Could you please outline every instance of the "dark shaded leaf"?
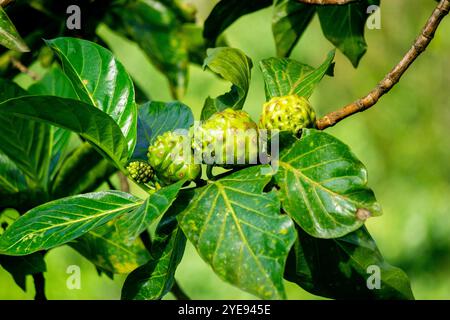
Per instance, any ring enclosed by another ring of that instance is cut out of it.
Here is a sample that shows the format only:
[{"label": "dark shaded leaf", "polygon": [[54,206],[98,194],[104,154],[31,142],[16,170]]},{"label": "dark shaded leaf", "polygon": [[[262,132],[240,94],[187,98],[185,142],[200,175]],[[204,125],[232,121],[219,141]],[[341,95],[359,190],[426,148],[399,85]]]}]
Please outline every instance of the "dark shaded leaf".
[{"label": "dark shaded leaf", "polygon": [[[401,269],[391,266],[384,260],[375,243],[365,227],[363,227],[343,237],[334,239],[319,239],[312,237],[298,227],[298,238],[289,256],[284,277],[288,280],[296,283],[306,290],[314,294],[335,299],[414,299],[409,280],[407,276]],[[374,273],[377,268],[380,272],[380,288],[373,287],[376,283],[370,277],[379,275]]]},{"label": "dark shaded leaf", "polygon": [[[77,96],[71,83],[62,71],[58,68],[54,67],[39,81],[28,88],[28,93],[32,95],[52,95],[67,98],[77,99]],[[51,129],[52,142],[50,145],[51,149],[51,159],[49,173],[51,179],[53,178],[60,165],[60,160],[68,144],[70,137],[70,131],[57,127],[52,126]]]},{"label": "dark shaded leaf", "polygon": [[113,119],[103,112],[92,106],[80,101],[52,96],[27,96],[13,99],[0,103],[0,116],[5,117],[14,116],[41,121],[76,132],[89,141],[101,151],[116,164],[119,169],[123,169],[128,157],[127,143],[120,129]]},{"label": "dark shaded leaf", "polygon": [[189,201],[189,198],[183,197],[180,201],[175,202],[158,224],[152,246],[152,257],[149,262],[135,270],[127,277],[122,290],[122,299],[149,300],[153,300],[160,299],[169,292],[173,285],[175,272],[177,267],[181,260],[185,249],[186,238],[181,230],[178,226],[176,219],[176,215],[180,213]]},{"label": "dark shaded leaf", "polygon": [[60,169],[54,179],[51,190],[52,196],[54,198],[60,198],[65,196],[91,192],[96,190],[101,184],[117,170],[114,166],[97,151],[93,146],[86,142],[82,144],[66,157],[61,165]]},{"label": "dark shaded leaf", "polygon": [[188,58],[188,53],[187,44],[181,32],[179,23],[175,15],[168,7],[157,1],[151,0],[143,1],[131,1],[124,6],[113,9],[112,14],[109,20],[109,26],[134,41],[139,45],[155,66],[158,69],[168,78],[173,98],[179,99],[183,96],[187,86]]},{"label": "dark shaded leaf", "polygon": [[280,196],[283,209],[307,232],[311,235],[320,238],[334,238],[343,236],[361,227],[365,220],[358,216],[358,212],[366,212],[373,216],[381,215],[381,207],[376,201],[373,191],[367,187],[367,170],[351,151],[348,146],[332,136],[323,132],[312,129],[303,129],[302,138],[280,152],[279,168],[275,175],[276,183],[281,187]]},{"label": "dark shaded leaf", "polygon": [[277,55],[280,57],[288,57],[311,21],[316,11],[314,6],[309,5],[290,0],[276,0],[275,2],[272,23],[272,31],[273,33],[277,51]]},{"label": "dark shaded leaf", "polygon": [[26,291],[26,276],[44,272],[46,271],[46,266],[43,254],[39,253],[35,253],[30,255],[24,256],[10,256],[0,255],[0,265],[7,271],[11,274],[16,284],[24,291]]},{"label": "dark shaded leaf", "polygon": [[[22,119],[12,114],[0,111],[0,150],[11,159],[17,167],[33,180],[34,184],[46,188],[50,159],[50,149],[51,131],[48,125],[27,119]],[[27,92],[22,89],[16,84],[7,80],[0,79],[0,100],[3,105],[8,104],[8,99],[19,97],[27,95]]]},{"label": "dark shaded leaf", "polygon": [[272,0],[223,0],[218,2],[206,20],[204,26],[204,36],[209,42],[209,46],[215,46],[216,41],[220,34],[234,22],[242,16],[259,10],[267,7],[272,4]]},{"label": "dark shaded leaf", "polygon": [[354,67],[358,66],[360,60],[367,50],[367,47],[364,36],[365,24],[368,17],[367,8],[371,5],[379,5],[380,0],[363,0],[345,5],[321,6],[317,6],[317,10],[324,35],[330,41],[342,52],[350,59]]}]

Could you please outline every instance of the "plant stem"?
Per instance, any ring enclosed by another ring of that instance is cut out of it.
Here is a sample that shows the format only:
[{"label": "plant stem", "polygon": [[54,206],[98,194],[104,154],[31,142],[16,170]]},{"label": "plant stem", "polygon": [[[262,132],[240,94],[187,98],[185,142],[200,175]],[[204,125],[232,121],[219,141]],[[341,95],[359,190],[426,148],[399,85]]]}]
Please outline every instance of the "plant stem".
[{"label": "plant stem", "polygon": [[36,81],[40,79],[41,77],[37,74],[34,72],[30,70],[24,65],[16,58],[12,56],[11,59],[12,65],[22,73],[23,73],[29,76],[31,79]]},{"label": "plant stem", "polygon": [[35,300],[38,301],[46,301],[47,299],[45,293],[45,279],[43,273],[37,273],[32,275],[33,277],[34,282],[35,286]]},{"label": "plant stem", "polygon": [[127,178],[122,172],[118,172],[118,176],[120,181],[120,189],[125,192],[130,192],[130,187]]},{"label": "plant stem", "polygon": [[171,290],[172,294],[174,295],[177,300],[191,300],[185,292],[181,288],[176,280],[174,280],[174,283]]},{"label": "plant stem", "polygon": [[371,92],[364,97],[338,110],[332,112],[317,120],[316,124],[318,129],[322,130],[332,126],[344,119],[354,114],[365,110],[375,105],[381,97],[392,89],[406,71],[416,59],[427,47],[433,38],[436,31],[441,21],[450,12],[450,0],[441,0],[412,46],[401,60],[384,78]]}]

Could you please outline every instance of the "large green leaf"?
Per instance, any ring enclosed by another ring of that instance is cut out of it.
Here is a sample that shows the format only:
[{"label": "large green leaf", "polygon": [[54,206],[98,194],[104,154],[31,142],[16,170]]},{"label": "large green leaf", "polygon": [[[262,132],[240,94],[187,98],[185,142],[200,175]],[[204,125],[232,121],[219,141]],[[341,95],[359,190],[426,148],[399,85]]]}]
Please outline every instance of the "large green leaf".
[{"label": "large green leaf", "polygon": [[187,106],[179,102],[164,103],[164,102],[151,101],[140,106],[138,110],[138,134],[136,147],[132,158],[137,159],[146,160],[149,145],[152,144],[157,137],[168,131],[173,131],[177,129],[188,129],[194,123],[194,118],[191,109]]},{"label": "large green leaf", "polygon": [[11,274],[15,282],[22,290],[26,291],[26,276],[44,272],[46,271],[46,266],[43,254],[39,253],[35,253],[30,255],[24,256],[12,256],[0,255],[0,265],[7,271]]},{"label": "large green leaf", "polygon": [[20,36],[15,27],[2,7],[0,5],[0,44],[10,49],[22,52],[28,52],[29,49],[24,41]]},{"label": "large green leaf", "polygon": [[[389,265],[383,258],[374,241],[366,229],[363,227],[343,237],[334,239],[320,239],[312,237],[298,227],[298,239],[289,255],[285,275],[286,279],[296,283],[306,290],[314,294],[335,299],[414,299],[409,280],[406,274],[400,269]],[[374,279],[370,279],[371,276],[380,276],[380,288],[369,286],[367,284],[374,284]],[[373,270],[379,270],[380,274],[375,274]]]},{"label": "large green leaf", "polygon": [[127,212],[131,211],[142,205],[143,201],[127,193],[116,191],[106,191],[73,196],[53,201],[39,206],[29,211],[12,224],[0,238],[0,254],[15,255],[24,255],[32,253],[36,251],[49,249],[63,244],[75,239],[88,232]]},{"label": "large green leaf", "polygon": [[195,190],[195,195],[184,212],[179,217],[181,226],[188,239],[192,242],[203,259],[210,264],[219,277],[237,286],[242,289],[265,299],[277,299],[285,297],[282,277],[286,258],[289,250],[295,239],[295,229],[292,221],[288,216],[280,214],[280,204],[275,192],[264,193],[263,190],[272,177],[267,175],[261,175],[262,166],[254,166],[237,172],[221,179],[210,183],[206,186]]},{"label": "large green leaf", "polygon": [[26,96],[8,100],[0,104],[0,116],[8,118],[12,116],[42,121],[57,126],[76,132],[89,141],[100,150],[121,169],[126,164],[128,156],[127,151],[127,143],[120,129],[113,119],[105,113],[92,106],[80,101],[52,96]]},{"label": "large green leaf", "polygon": [[51,193],[53,198],[60,198],[65,196],[91,192],[96,190],[108,178],[116,171],[116,168],[106,159],[91,145],[89,143],[85,142],[78,147],[66,157],[61,165],[60,169],[54,179],[52,184]]},{"label": "large green leaf", "polygon": [[[32,95],[52,95],[67,98],[78,99],[77,95],[70,81],[59,67],[54,67],[41,79],[28,88],[28,93]],[[51,179],[53,178],[60,164],[60,160],[69,142],[71,132],[62,128],[52,126],[50,131],[52,143],[50,144],[51,150],[51,158],[49,174]]]},{"label": "large green leaf", "polygon": [[311,235],[320,238],[334,238],[343,236],[361,227],[367,215],[376,216],[381,214],[381,207],[376,201],[374,194],[367,186],[367,170],[351,151],[348,146],[332,136],[323,132],[312,129],[304,129],[302,138],[280,152],[279,168],[275,176],[276,182],[281,187],[280,194],[283,209],[307,232]]},{"label": "large green leaf", "polygon": [[121,228],[117,226],[117,218],[96,229],[73,241],[69,245],[102,270],[114,274],[127,274],[146,262],[150,259],[150,255],[143,244],[141,239],[137,238],[131,243],[127,242],[122,235]]},{"label": "large green leaf", "polygon": [[188,53],[187,44],[180,29],[180,25],[175,14],[166,6],[159,1],[149,0],[129,1],[125,6],[116,7],[118,9],[113,9],[108,23],[111,28],[118,31],[137,43],[151,60],[152,63],[168,78],[173,97],[177,99],[183,96],[187,86],[188,58]]},{"label": "large green leaf", "polygon": [[249,89],[251,75],[252,63],[251,59],[244,54],[241,50],[227,47],[219,47],[221,48],[208,49],[206,58],[204,64],[204,68],[208,67],[210,69],[215,73],[232,83],[232,86],[230,91],[214,99],[210,97],[207,98],[203,107],[201,115],[201,119],[204,120],[208,119],[214,113],[228,108],[232,108],[236,110],[242,109]]},{"label": "large green leaf", "polygon": [[72,38],[59,38],[52,40],[46,42],[58,55],[61,60],[64,71],[71,82],[80,100],[92,105],[98,108],[109,115],[114,119],[120,128],[128,144],[128,150],[130,157],[133,151],[136,142],[137,120],[137,110],[133,83],[130,77],[121,63],[114,57],[110,51],[94,43],[84,40]]},{"label": "large green leaf", "polygon": [[214,46],[219,35],[234,22],[242,16],[251,13],[269,6],[272,4],[272,0],[223,0],[218,2],[206,20],[204,30],[204,36],[209,42],[210,46]]},{"label": "large green leaf", "polygon": [[307,98],[311,96],[316,85],[321,81],[325,74],[330,73],[331,68],[333,68],[333,62],[335,51],[330,51],[325,61],[316,69],[291,59],[283,58],[271,58],[265,59],[260,62],[260,67],[263,74],[265,85],[266,99],[268,100],[272,98],[287,95],[296,94]]},{"label": "large green leaf", "polygon": [[171,205],[177,196],[180,189],[185,181],[181,181],[160,189],[152,194],[145,200],[144,204],[129,214],[119,218],[116,224],[123,234],[125,242],[130,243],[134,242],[139,235],[144,231],[155,221],[162,216]]},{"label": "large green leaf", "polygon": [[[0,150],[11,159],[20,170],[33,180],[35,185],[40,185],[46,187],[48,173],[50,160],[51,138],[51,131],[48,125],[27,119],[22,119],[17,117],[12,114],[0,112]],[[27,92],[22,89],[16,84],[7,80],[0,79],[0,100],[3,106],[8,99],[19,97],[27,95]]]},{"label": "large green leaf", "polygon": [[181,260],[184,252],[186,239],[182,231],[177,225],[176,216],[179,212],[179,206],[174,205],[166,215],[161,220],[156,230],[152,245],[152,256],[151,260],[131,273],[127,278],[122,289],[122,299],[151,300],[161,299],[164,295],[168,293],[173,285],[175,272],[177,267]]},{"label": "large green leaf", "polygon": [[310,5],[300,3],[296,1],[288,0],[276,0],[275,2],[272,23],[272,28],[278,56],[283,57],[289,56],[303,33],[307,28],[315,13],[315,7]]},{"label": "large green leaf", "polygon": [[367,8],[371,5],[379,5],[380,0],[363,0],[345,5],[323,6],[317,6],[317,10],[324,35],[330,41],[346,55],[355,67],[357,67],[361,58],[367,50],[367,46],[364,37],[365,24],[368,17]]}]

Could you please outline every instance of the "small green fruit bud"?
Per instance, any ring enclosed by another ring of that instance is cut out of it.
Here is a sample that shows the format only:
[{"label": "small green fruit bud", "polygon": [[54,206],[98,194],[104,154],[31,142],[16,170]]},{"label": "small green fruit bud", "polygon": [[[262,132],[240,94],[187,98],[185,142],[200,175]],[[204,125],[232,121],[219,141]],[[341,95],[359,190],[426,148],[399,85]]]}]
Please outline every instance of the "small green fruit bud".
[{"label": "small green fruit bud", "polygon": [[154,174],[152,169],[150,165],[147,163],[143,161],[132,161],[127,167],[127,169],[131,178],[135,181],[140,184],[142,183],[146,183],[150,182],[153,177]]}]

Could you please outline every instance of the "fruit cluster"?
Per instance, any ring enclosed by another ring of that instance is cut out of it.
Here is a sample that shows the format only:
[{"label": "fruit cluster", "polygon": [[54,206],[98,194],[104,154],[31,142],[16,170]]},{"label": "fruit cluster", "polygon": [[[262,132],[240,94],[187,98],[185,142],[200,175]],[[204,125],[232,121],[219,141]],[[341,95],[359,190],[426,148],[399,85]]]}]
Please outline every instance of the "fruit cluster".
[{"label": "fruit cluster", "polygon": [[157,182],[163,185],[167,185],[184,179],[191,181],[198,179],[201,174],[201,164],[213,165],[228,168],[243,165],[257,164],[258,152],[258,136],[262,130],[275,131],[273,130],[286,131],[299,136],[303,128],[313,127],[315,123],[315,113],[307,99],[296,95],[289,95],[281,97],[276,97],[264,104],[259,126],[252,120],[249,114],[243,111],[229,108],[214,114],[207,120],[195,126],[186,134],[170,131],[158,136],[148,149],[148,162],[138,161],[131,162],[128,166],[129,175],[138,183],[142,184]]}]

